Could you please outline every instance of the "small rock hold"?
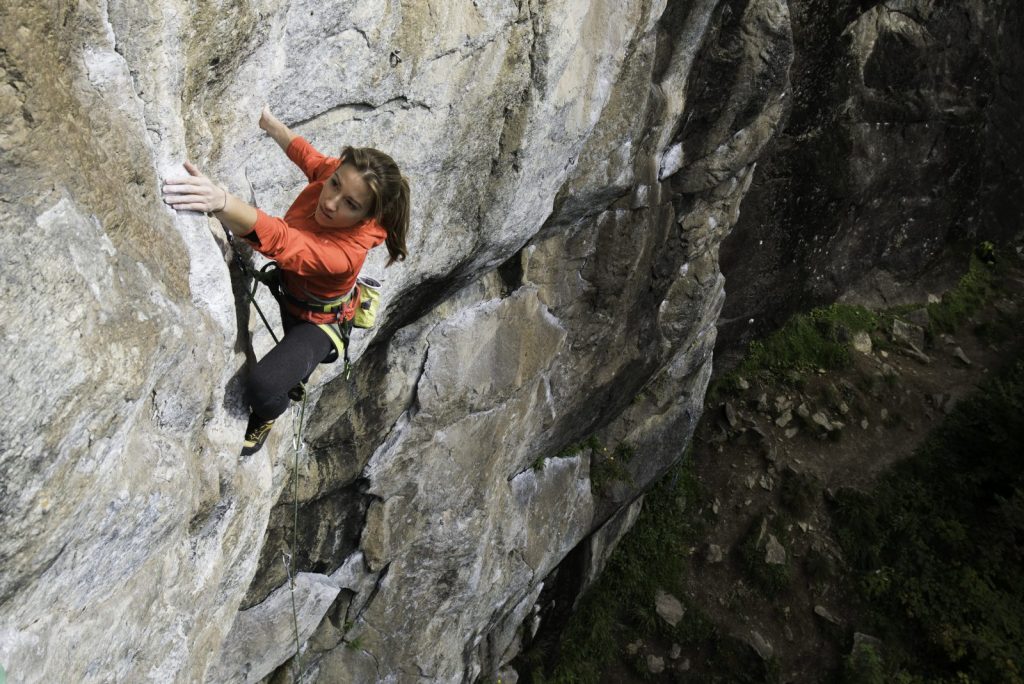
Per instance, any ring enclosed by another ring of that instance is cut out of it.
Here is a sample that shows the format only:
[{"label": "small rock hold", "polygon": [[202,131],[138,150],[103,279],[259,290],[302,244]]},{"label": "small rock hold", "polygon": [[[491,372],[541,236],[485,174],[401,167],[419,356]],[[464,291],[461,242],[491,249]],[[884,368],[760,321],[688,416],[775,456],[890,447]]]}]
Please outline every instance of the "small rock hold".
[{"label": "small rock hold", "polygon": [[664,671],[665,667],[664,660],[663,658],[652,654],[647,654],[647,666],[650,673],[654,674],[658,674]]}]

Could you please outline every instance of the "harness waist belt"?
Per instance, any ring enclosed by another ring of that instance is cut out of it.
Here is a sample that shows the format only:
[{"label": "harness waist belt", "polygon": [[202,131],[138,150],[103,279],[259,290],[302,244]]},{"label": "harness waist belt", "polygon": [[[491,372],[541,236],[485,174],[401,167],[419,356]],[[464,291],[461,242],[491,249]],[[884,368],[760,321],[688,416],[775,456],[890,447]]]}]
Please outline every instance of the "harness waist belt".
[{"label": "harness waist belt", "polygon": [[355,291],[354,287],[347,293],[341,297],[330,300],[325,300],[311,301],[300,299],[288,292],[286,288],[282,285],[280,291],[287,301],[301,308],[311,311],[325,313],[333,313],[339,311],[346,303],[350,301]]}]

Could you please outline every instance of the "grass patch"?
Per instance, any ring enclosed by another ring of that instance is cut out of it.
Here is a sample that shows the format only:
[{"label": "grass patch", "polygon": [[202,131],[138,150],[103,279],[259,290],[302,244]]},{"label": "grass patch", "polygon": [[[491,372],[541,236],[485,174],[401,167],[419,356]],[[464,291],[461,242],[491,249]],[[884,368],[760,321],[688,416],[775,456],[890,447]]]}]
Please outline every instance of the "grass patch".
[{"label": "grass patch", "polygon": [[811,310],[808,314],[796,314],[780,329],[763,340],[750,342],[747,353],[736,369],[716,381],[708,392],[709,401],[715,402],[722,396],[738,391],[738,378],[768,377],[784,382],[799,384],[802,379],[801,372],[820,368],[830,369],[845,368],[851,363],[850,343],[854,333],[875,331],[879,326],[879,316],[864,307],[837,304]]},{"label": "grass patch", "polygon": [[611,555],[604,572],[583,598],[560,637],[557,649],[558,661],[552,672],[545,672],[543,662],[549,654],[525,652],[522,662],[531,664],[532,682],[539,683],[597,682],[610,662],[616,659],[626,660],[624,646],[631,641],[659,636],[672,639],[703,638],[711,628],[709,622],[691,609],[674,629],[655,614],[655,594],[659,587],[682,598],[682,577],[689,560],[689,549],[699,539],[705,523],[695,510],[705,498],[692,471],[691,459],[687,455],[675,465],[646,496],[637,522]]},{"label": "grass patch", "polygon": [[[856,588],[873,633],[886,643],[885,681],[914,682],[1022,682],[1024,669],[1024,421],[1024,354],[1020,354],[1007,372],[996,374],[976,395],[962,402],[912,457],[889,470],[870,494],[841,490],[833,513],[834,529],[846,559],[852,564]],[[876,681],[877,664],[870,664],[866,678],[849,681]]]},{"label": "grass patch", "polygon": [[997,269],[994,265],[986,262],[972,253],[967,271],[954,288],[943,295],[940,302],[929,304],[927,308],[930,321],[930,333],[933,335],[944,332],[953,332],[976,310],[990,301],[996,291]]},{"label": "grass patch", "polygon": [[789,587],[792,578],[788,553],[784,564],[770,564],[766,562],[766,547],[770,535],[774,535],[783,546],[786,539],[781,518],[769,519],[765,516],[758,516],[737,548],[745,574],[755,588],[761,591],[766,597],[771,598],[778,596]]}]

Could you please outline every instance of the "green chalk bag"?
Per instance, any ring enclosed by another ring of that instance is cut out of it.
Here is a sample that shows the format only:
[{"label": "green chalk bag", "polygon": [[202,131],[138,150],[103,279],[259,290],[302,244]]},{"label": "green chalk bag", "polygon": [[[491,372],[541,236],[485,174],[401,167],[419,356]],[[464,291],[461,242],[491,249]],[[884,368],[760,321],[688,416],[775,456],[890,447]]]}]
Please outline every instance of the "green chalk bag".
[{"label": "green chalk bag", "polygon": [[375,324],[379,306],[381,282],[367,276],[360,275],[357,279],[357,287],[359,291],[359,303],[353,321],[354,328],[372,328]]}]

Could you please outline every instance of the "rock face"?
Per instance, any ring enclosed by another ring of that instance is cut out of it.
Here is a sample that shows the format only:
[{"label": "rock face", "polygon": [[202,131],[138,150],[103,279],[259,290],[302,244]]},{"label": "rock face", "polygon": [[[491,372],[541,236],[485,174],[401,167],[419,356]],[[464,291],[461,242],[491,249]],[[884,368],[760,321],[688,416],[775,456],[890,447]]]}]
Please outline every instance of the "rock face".
[{"label": "rock face", "polygon": [[[5,171],[1,179],[3,372],[13,393],[0,422],[0,662],[13,681],[250,681],[294,664],[305,681],[470,681],[497,672],[546,621],[550,592],[574,596],[614,546],[640,495],[683,451],[702,408],[723,294],[717,248],[736,221],[758,159],[783,117],[793,46],[784,0],[460,1],[206,4],[85,0],[56,9],[8,2],[0,12],[0,141]],[[383,322],[354,342],[357,370],[348,382],[332,367],[315,374],[303,449],[293,454],[285,416],[264,451],[242,461],[237,456],[246,414],[239,387],[246,363],[272,343],[246,305],[220,228],[203,217],[170,213],[159,201],[159,182],[187,159],[271,213],[283,213],[303,179],[254,124],[264,104],[327,153],[347,144],[375,146],[392,153],[412,182],[414,205],[409,261],[384,272],[384,253],[372,255],[366,272],[386,276]],[[293,557],[298,575],[300,657],[295,664],[285,557]]]},{"label": "rock face", "polygon": [[790,5],[797,53],[792,72],[791,109],[784,128],[765,154],[735,230],[722,245],[721,262],[730,293],[721,318],[716,373],[732,367],[750,340],[776,328],[794,312],[840,299],[880,307],[926,300],[930,285],[944,291],[950,274],[964,271],[967,252],[983,239],[1003,244],[1024,224],[1024,156],[1021,113],[1024,97],[1024,6],[1012,0],[859,2],[844,0],[827,5],[809,0],[791,0]]}]

